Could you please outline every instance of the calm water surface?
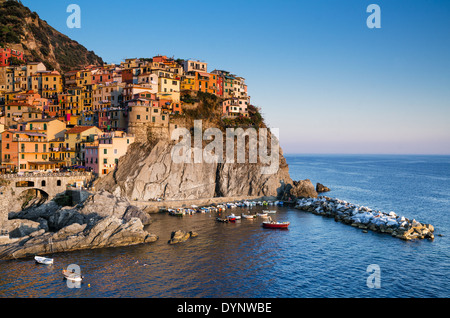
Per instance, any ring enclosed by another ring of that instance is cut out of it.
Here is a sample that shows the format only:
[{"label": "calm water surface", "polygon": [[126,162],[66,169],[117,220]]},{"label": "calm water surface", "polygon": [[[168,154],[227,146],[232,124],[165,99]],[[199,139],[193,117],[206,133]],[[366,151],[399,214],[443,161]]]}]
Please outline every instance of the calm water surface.
[{"label": "calm water surface", "polygon": [[[450,286],[449,238],[450,176],[450,157],[427,156],[287,156],[292,178],[297,180],[309,178],[313,183],[320,182],[333,189],[327,195],[388,212],[392,212],[435,225],[437,235],[434,241],[405,242],[385,234],[368,233],[334,221],[290,208],[278,207],[274,219],[292,222],[289,230],[262,229],[260,220],[242,220],[234,225],[215,222],[216,214],[198,214],[181,218],[160,214],[154,215],[154,223],[147,229],[160,237],[156,243],[131,247],[81,251],[53,255],[56,264],[49,266],[36,265],[32,259],[0,262],[0,297],[116,297],[187,298],[191,297],[214,298],[236,298],[381,297],[448,297]],[[78,264],[85,278],[80,288],[68,288],[60,272],[70,264]],[[198,237],[177,245],[167,245],[171,232],[179,229],[198,232]],[[367,288],[367,267],[372,264],[380,265],[381,272],[381,289]],[[232,211],[238,214],[250,210],[237,208]],[[249,208],[255,214],[261,207]]]}]

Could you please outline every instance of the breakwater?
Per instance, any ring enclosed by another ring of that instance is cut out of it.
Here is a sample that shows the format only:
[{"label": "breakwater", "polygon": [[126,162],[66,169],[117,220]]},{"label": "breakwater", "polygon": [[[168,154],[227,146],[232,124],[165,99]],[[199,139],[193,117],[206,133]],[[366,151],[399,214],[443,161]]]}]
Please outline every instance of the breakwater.
[{"label": "breakwater", "polygon": [[297,203],[295,207],[297,209],[326,217],[333,218],[337,222],[341,222],[361,229],[364,231],[370,230],[375,232],[391,234],[394,237],[405,240],[422,239],[434,239],[434,225],[421,223],[415,220],[411,220],[403,216],[399,216],[393,211],[388,213],[371,209],[371,208],[350,203],[343,200],[323,196],[318,198],[308,198],[298,199]]}]

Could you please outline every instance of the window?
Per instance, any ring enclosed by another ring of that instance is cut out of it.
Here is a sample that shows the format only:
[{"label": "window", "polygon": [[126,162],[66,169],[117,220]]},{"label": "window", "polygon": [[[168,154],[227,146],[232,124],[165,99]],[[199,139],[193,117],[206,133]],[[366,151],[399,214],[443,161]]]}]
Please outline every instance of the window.
[{"label": "window", "polygon": [[107,164],[107,160],[106,157],[103,161],[104,164]]},{"label": "window", "polygon": [[104,154],[107,154],[107,149],[104,149]]},{"label": "window", "polygon": [[57,186],[61,186],[61,180],[57,180]]}]

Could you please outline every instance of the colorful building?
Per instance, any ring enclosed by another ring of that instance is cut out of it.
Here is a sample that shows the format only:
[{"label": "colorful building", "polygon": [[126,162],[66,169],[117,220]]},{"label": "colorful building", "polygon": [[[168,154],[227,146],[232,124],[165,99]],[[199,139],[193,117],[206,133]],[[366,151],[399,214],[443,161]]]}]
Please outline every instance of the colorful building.
[{"label": "colorful building", "polygon": [[84,149],[85,157],[84,165],[89,168],[100,177],[104,176],[115,170],[121,157],[126,154],[128,148],[135,140],[134,136],[126,134],[125,132],[117,131],[118,132],[105,133],[99,136],[98,140],[90,143],[87,143]]},{"label": "colorful building", "polygon": [[11,65],[11,58],[15,58],[21,61],[25,62],[24,55],[24,53],[20,51],[15,50],[8,48],[0,48],[0,67],[7,66]]}]

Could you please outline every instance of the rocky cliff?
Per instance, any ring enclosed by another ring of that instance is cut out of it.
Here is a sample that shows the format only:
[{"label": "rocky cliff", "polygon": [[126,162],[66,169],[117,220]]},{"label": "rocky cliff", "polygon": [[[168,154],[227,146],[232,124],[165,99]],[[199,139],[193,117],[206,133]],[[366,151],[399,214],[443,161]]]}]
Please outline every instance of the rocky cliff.
[{"label": "rocky cliff", "polygon": [[159,198],[167,200],[197,199],[219,197],[274,196],[281,196],[286,189],[286,185],[292,183],[289,173],[289,169],[280,149],[279,168],[277,172],[272,174],[262,174],[261,169],[264,165],[260,163],[175,163],[171,155],[175,144],[166,140],[161,140],[154,146],[147,144],[135,144],[131,146],[127,154],[120,159],[117,170],[99,181],[97,187],[127,198],[131,201],[147,201]]}]

